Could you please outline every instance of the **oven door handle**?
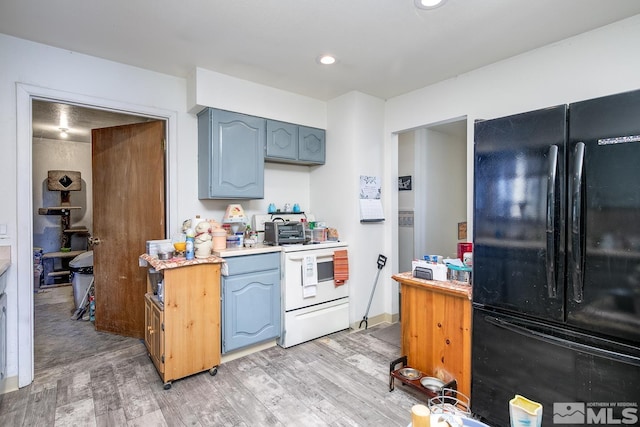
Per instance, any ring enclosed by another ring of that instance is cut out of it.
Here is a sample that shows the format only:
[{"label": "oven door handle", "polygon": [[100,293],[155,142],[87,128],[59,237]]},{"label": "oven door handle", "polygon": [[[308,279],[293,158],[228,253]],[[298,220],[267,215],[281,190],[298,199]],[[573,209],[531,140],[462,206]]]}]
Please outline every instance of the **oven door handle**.
[{"label": "oven door handle", "polygon": [[[316,256],[317,262],[321,262],[318,260],[321,258],[333,258],[334,256],[334,251],[325,251],[323,252],[317,252],[310,254]],[[293,261],[300,261],[304,260],[305,256],[303,255],[289,255],[288,254],[287,259]]]}]

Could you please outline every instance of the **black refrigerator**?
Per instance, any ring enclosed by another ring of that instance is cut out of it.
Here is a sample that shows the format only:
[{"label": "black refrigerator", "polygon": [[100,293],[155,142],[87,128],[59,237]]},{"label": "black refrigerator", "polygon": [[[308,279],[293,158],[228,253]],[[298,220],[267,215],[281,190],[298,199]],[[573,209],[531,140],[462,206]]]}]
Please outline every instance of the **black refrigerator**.
[{"label": "black refrigerator", "polygon": [[518,394],[543,405],[543,425],[639,425],[640,383],[640,90],[495,119],[478,121],[475,125],[473,312],[471,410],[490,425],[509,426],[509,400]]}]

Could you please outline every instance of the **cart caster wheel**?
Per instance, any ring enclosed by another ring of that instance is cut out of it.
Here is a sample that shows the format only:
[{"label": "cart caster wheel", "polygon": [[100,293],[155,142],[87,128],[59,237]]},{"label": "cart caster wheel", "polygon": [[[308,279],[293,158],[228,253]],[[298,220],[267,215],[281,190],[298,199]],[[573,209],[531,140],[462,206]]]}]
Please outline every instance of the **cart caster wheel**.
[{"label": "cart caster wheel", "polygon": [[218,371],[218,367],[216,366],[214,367],[209,370],[209,374],[212,376],[215,376],[216,375]]},{"label": "cart caster wheel", "polygon": [[163,385],[164,390],[168,390],[171,389],[172,385],[171,382],[164,383],[164,387]]}]

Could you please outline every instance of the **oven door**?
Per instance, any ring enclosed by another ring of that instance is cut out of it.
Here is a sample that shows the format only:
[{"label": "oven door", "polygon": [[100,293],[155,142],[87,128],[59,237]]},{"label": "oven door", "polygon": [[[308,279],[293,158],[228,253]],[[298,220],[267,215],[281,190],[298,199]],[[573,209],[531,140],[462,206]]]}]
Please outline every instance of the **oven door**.
[{"label": "oven door", "polygon": [[[348,297],[348,283],[338,286],[335,285],[334,276],[333,250],[307,250],[303,251],[286,253],[285,257],[284,276],[284,299],[285,311],[293,310],[342,298]],[[303,286],[303,263],[306,256],[314,255],[316,259],[318,282],[316,289],[310,296],[305,296],[305,290]]]}]

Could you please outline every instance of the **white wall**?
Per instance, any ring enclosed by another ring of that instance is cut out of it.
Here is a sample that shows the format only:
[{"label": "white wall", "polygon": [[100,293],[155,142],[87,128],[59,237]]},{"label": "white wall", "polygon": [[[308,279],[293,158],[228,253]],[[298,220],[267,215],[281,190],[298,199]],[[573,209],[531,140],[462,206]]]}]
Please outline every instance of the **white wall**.
[{"label": "white wall", "polygon": [[398,191],[398,210],[415,210],[414,228],[398,226],[398,271],[410,271],[411,261],[414,257],[420,258],[424,255],[441,255],[445,257],[456,256],[458,237],[458,222],[466,221],[466,186],[467,182],[466,147],[466,139],[437,131],[431,128],[422,128],[398,134],[398,176],[413,175],[413,187],[411,191]]},{"label": "white wall", "polygon": [[[403,133],[398,136],[398,176],[411,176],[412,180],[416,180],[416,164],[420,167],[420,161],[416,157],[416,132],[412,131]],[[414,227],[406,224],[402,227],[399,222],[398,229],[398,267],[399,271],[411,271],[411,262],[417,255],[414,249]],[[414,181],[412,181],[412,190],[398,191],[398,210],[414,213],[415,207],[415,199],[418,187]]]},{"label": "white wall", "polygon": [[[398,158],[398,172],[399,176],[415,176],[416,167],[416,163],[420,164],[416,159],[415,149],[416,143],[416,136],[415,132],[411,131],[399,135]],[[414,198],[415,182],[412,182],[412,190],[408,191],[399,191],[398,196],[398,205],[400,209],[413,210],[415,206]]]},{"label": "white wall", "polygon": [[424,139],[418,143],[424,144],[421,161],[424,171],[424,181],[416,183],[416,188],[425,200],[424,210],[421,214],[421,218],[424,222],[424,234],[415,237],[420,240],[421,250],[420,255],[441,255],[446,257],[456,257],[458,238],[458,229],[457,224],[466,220],[466,181],[467,175],[466,166],[466,140],[459,140],[452,136],[426,128],[424,135]]},{"label": "white wall", "polygon": [[[82,142],[70,141],[63,142],[41,138],[34,138],[32,150],[33,179],[32,183],[33,217],[33,245],[42,248],[44,252],[53,252],[59,250],[62,231],[60,216],[38,215],[38,208],[60,206],[60,192],[47,190],[48,170],[72,170],[81,172],[82,190],[70,192],[70,202],[72,206],[78,206],[82,209],[71,211],[71,225],[75,227],[83,226],[92,231],[92,201],[91,144]],[[86,235],[80,239],[72,238],[72,250],[86,249]]]},{"label": "white wall", "polygon": [[[364,316],[372,289],[374,277],[377,270],[376,263],[379,254],[390,256],[385,249],[389,247],[384,234],[385,223],[395,221],[392,212],[385,211],[386,222],[382,223],[360,223],[359,199],[359,180],[361,175],[382,177],[384,166],[382,151],[382,126],[384,118],[384,101],[358,92],[351,92],[328,102],[327,140],[332,143],[327,148],[327,167],[317,168],[312,172],[311,183],[312,205],[318,216],[337,226],[342,240],[347,241],[349,245],[350,291],[351,300],[350,309],[350,320],[353,324]],[[369,317],[384,312],[385,293],[389,290],[383,288],[381,279],[376,292],[376,298],[372,304]],[[397,197],[388,186],[382,185],[382,200]]]},{"label": "white wall", "polygon": [[213,107],[276,120],[325,129],[327,124],[326,102],[250,82],[219,73],[200,68],[196,68],[190,76],[188,81],[187,106],[190,112],[196,113],[204,107]]}]

